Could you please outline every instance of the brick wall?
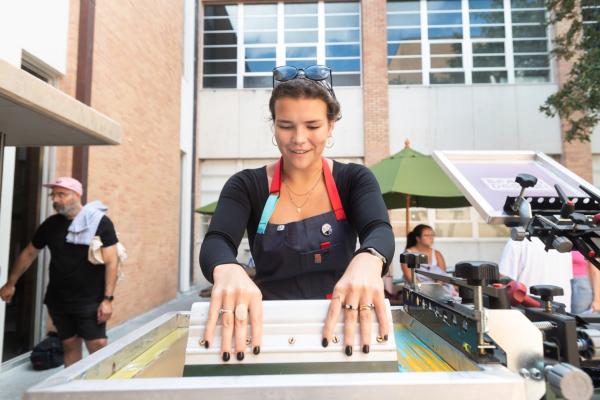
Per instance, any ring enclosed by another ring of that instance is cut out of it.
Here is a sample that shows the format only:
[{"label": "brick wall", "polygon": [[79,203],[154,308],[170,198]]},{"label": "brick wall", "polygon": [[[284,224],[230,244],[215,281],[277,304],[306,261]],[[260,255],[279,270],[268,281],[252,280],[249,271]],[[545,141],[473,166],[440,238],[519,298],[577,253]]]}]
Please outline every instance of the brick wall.
[{"label": "brick wall", "polygon": [[[129,2],[118,0],[103,0],[96,3],[91,107],[119,122],[123,129],[122,145],[90,147],[88,201],[100,199],[109,207],[109,214],[130,256],[124,269],[125,279],[118,284],[115,296],[113,325],[139,314],[175,297],[178,285],[180,182],[180,99],[183,22],[183,0],[160,0]],[[77,32],[72,23],[69,35],[69,70],[60,87],[70,95],[74,95],[77,49]],[[57,174],[69,174],[71,150],[59,149],[57,153]],[[77,21],[79,12],[78,1],[71,1],[71,22]]]},{"label": "brick wall", "polygon": [[362,34],[362,63],[363,97],[364,145],[364,157],[366,165],[371,165],[389,155],[389,124],[387,62],[386,4],[386,0],[361,0],[362,24],[361,28]]},{"label": "brick wall", "polygon": [[[593,182],[592,151],[590,142],[582,142],[575,140],[569,143],[563,141],[562,148],[561,162],[568,168],[589,182]],[[568,75],[574,62],[574,58],[569,61],[561,60],[556,62],[556,71],[555,78],[560,88],[568,79]],[[556,34],[560,35],[567,31],[570,24],[562,22],[555,27]],[[561,132],[563,139],[570,125],[562,119],[561,124]]]}]

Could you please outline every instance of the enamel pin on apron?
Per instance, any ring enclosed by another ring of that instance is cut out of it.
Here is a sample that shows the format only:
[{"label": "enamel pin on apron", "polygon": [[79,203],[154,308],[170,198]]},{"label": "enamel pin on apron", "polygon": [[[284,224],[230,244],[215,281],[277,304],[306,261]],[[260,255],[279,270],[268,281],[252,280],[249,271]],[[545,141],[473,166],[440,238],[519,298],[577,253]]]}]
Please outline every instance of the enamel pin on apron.
[{"label": "enamel pin on apron", "polygon": [[330,224],[328,223],[326,223],[322,225],[321,230],[322,234],[326,236],[330,236],[332,233],[332,228]]}]

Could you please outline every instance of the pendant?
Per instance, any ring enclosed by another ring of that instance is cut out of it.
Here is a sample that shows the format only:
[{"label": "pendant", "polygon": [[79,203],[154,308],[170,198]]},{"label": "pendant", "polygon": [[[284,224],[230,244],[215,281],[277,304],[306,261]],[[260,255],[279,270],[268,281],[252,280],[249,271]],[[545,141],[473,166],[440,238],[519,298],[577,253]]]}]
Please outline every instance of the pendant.
[{"label": "pendant", "polygon": [[297,212],[300,213],[301,213],[301,208],[297,208]]}]

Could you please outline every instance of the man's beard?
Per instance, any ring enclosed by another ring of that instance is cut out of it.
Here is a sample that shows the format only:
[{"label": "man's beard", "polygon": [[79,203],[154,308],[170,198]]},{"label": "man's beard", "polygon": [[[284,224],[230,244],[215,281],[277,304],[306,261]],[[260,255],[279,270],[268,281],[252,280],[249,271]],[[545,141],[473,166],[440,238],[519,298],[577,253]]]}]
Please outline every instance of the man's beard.
[{"label": "man's beard", "polygon": [[76,204],[67,205],[61,204],[54,202],[53,205],[54,210],[59,214],[60,214],[64,216],[69,216],[71,212],[75,209],[76,205]]}]

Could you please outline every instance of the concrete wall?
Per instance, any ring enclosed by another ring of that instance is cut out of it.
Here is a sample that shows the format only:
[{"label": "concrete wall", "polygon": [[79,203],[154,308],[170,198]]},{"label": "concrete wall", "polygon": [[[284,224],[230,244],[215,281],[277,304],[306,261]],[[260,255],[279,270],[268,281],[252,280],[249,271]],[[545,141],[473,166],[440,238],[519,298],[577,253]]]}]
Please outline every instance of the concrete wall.
[{"label": "concrete wall", "polygon": [[390,147],[392,154],[404,148],[404,141],[408,138],[416,150],[429,153],[435,150],[532,150],[555,154],[561,153],[560,127],[558,119],[549,119],[537,110],[545,98],[556,90],[556,86],[552,84],[541,84],[537,85],[493,85],[417,87],[390,87]]},{"label": "concrete wall", "polygon": [[[251,90],[253,89],[237,90],[222,89],[216,90],[203,89],[199,92],[198,103],[199,112],[198,129],[198,158],[203,159],[229,159],[276,158],[280,154],[272,142],[273,133],[268,106],[271,89]],[[331,149],[327,149],[327,155],[334,157],[362,157],[364,150],[363,136],[362,93],[361,88],[336,88],[336,95],[341,103],[342,119],[336,124],[333,134],[336,143]]]}]

